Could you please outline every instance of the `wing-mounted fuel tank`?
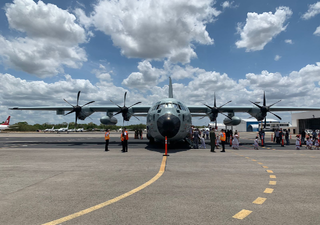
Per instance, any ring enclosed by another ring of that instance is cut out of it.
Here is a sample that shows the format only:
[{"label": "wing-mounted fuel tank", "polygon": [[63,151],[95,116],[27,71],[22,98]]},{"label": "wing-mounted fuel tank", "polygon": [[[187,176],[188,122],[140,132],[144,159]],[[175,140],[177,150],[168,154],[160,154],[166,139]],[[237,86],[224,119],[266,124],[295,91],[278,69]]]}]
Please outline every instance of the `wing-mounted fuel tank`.
[{"label": "wing-mounted fuel tank", "polygon": [[100,118],[100,122],[105,125],[113,125],[117,124],[118,121],[117,120],[114,116],[113,118],[113,113],[109,113],[111,112],[107,113],[107,115]]},{"label": "wing-mounted fuel tank", "polygon": [[234,116],[232,117],[230,118],[232,119],[228,118],[228,117],[223,120],[223,123],[227,126],[235,126],[240,124],[241,122],[241,118],[236,116]]}]

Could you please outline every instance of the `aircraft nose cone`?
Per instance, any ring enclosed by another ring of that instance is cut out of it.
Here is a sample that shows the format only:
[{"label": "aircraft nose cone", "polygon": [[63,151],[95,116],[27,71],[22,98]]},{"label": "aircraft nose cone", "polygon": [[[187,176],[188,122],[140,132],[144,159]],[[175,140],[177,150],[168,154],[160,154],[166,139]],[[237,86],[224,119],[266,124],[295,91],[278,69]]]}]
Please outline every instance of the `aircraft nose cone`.
[{"label": "aircraft nose cone", "polygon": [[159,131],[161,135],[165,137],[166,136],[169,138],[171,138],[175,136],[179,131],[180,127],[180,121],[178,117],[174,115],[170,114],[166,114],[158,118],[157,125]]}]

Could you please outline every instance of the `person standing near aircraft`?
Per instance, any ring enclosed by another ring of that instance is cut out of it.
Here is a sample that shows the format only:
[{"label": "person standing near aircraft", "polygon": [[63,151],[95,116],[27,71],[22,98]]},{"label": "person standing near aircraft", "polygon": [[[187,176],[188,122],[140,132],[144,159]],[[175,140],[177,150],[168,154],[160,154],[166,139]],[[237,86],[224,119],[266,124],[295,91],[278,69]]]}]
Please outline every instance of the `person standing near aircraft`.
[{"label": "person standing near aircraft", "polygon": [[128,152],[128,140],[129,138],[128,133],[125,127],[123,130],[123,138],[124,136],[123,144],[124,148],[123,149],[124,152]]},{"label": "person standing near aircraft", "polygon": [[220,139],[222,147],[222,151],[219,152],[225,152],[225,146],[226,138],[226,134],[224,130],[222,128],[219,137],[220,135]]},{"label": "person standing near aircraft", "polygon": [[120,151],[125,152],[124,139],[125,139],[124,134],[124,130],[121,131],[121,137],[120,135],[122,150]]},{"label": "person standing near aircraft", "polygon": [[210,140],[211,148],[211,152],[215,152],[216,139],[215,130],[213,129],[211,129],[210,134]]},{"label": "person standing near aircraft", "polygon": [[105,146],[105,151],[109,151],[108,148],[110,137],[110,133],[109,129],[106,129],[105,136],[105,143],[106,141]]}]

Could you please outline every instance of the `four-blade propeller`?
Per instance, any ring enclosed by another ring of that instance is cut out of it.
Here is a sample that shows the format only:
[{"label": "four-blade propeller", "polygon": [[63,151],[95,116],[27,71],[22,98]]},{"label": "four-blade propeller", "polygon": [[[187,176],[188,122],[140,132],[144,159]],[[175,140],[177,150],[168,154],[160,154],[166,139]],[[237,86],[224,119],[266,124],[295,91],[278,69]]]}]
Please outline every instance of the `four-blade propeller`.
[{"label": "four-blade propeller", "polygon": [[[125,104],[126,102],[126,98],[127,92],[125,92],[124,97],[124,103],[123,107],[122,107],[115,103],[111,100],[110,101],[114,104],[118,106],[120,110],[115,114],[113,115],[117,115],[121,113],[124,121],[129,121],[130,118],[128,114],[130,108],[134,106],[135,105],[142,103],[140,102],[134,103],[134,104],[128,107],[127,108]],[[137,118],[138,120],[140,119],[135,116],[133,117]]]},{"label": "four-blade propeller", "polygon": [[[218,115],[218,113],[220,113],[225,116],[229,118],[230,120],[231,118],[229,116],[218,111],[222,108],[222,107],[231,102],[231,100],[224,104],[218,107],[216,105],[216,96],[214,92],[214,105],[213,107],[206,104],[203,105],[207,106],[211,111],[211,113],[212,115],[210,119],[213,121],[215,121],[217,127],[217,121],[216,119]],[[199,118],[202,119],[206,116]]]},{"label": "four-blade propeller", "polygon": [[66,102],[74,108],[69,112],[66,114],[65,115],[71,114],[71,113],[75,112],[75,127],[77,127],[77,119],[78,119],[83,106],[85,106],[94,102],[96,101],[91,101],[81,106],[79,106],[79,104],[80,90],[77,95],[77,105],[75,106],[69,103],[67,100],[63,99]]},{"label": "four-blade propeller", "polygon": [[266,100],[265,93],[264,91],[263,102],[263,106],[258,105],[258,104],[251,101],[250,102],[259,108],[263,118],[264,118],[264,129],[266,126],[266,117],[268,112],[272,114],[281,120],[281,117],[271,112],[270,109],[271,107],[281,101],[281,100],[278,101],[268,106],[266,106]]}]

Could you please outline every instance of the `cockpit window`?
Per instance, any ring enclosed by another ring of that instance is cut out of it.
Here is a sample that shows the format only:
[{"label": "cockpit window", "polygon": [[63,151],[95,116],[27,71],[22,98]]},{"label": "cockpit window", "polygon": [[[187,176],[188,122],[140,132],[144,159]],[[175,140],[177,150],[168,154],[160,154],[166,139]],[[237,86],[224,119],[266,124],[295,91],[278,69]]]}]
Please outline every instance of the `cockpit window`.
[{"label": "cockpit window", "polygon": [[175,103],[161,103],[163,104],[159,104],[157,108],[158,109],[170,108],[174,108],[181,109],[179,105]]},{"label": "cockpit window", "polygon": [[186,107],[180,102],[178,102],[179,105],[181,110],[182,110],[186,111]]}]

